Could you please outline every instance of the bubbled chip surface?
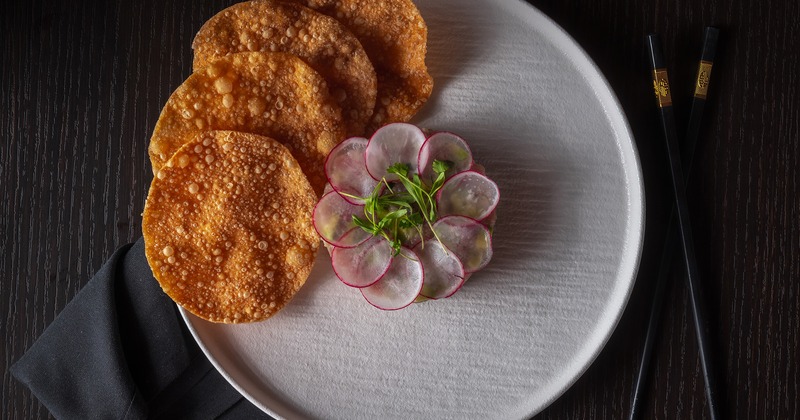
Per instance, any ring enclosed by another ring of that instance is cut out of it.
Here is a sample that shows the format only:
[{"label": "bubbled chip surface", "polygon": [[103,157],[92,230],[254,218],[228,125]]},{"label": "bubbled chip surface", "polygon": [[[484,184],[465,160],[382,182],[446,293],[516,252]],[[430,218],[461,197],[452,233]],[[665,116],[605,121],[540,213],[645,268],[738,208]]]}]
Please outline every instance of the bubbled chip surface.
[{"label": "bubbled chip surface", "polygon": [[335,19],[297,4],[268,0],[259,0],[239,3],[221,11],[206,22],[197,33],[193,43],[195,72],[204,67],[213,59],[232,53],[253,51],[290,53],[304,60],[327,81],[330,92],[342,109],[342,116],[346,123],[348,136],[362,136],[375,106],[377,81],[373,66],[357,38]]},{"label": "bubbled chip surface", "polygon": [[282,308],[304,283],[310,272],[319,242],[311,221],[316,196],[296,161],[284,146],[270,138],[230,131],[209,131],[201,134],[179,150],[153,180],[144,210],[143,231],[147,259],[163,290],[177,303],[192,313],[209,321],[229,323],[251,322],[266,319]]},{"label": "bubbled chip surface", "polygon": [[359,39],[373,64],[378,78],[378,85],[376,107],[367,129],[368,135],[387,123],[409,121],[423,105],[431,94],[433,82],[425,64],[425,57],[427,49],[427,27],[418,10],[411,0],[291,0],[339,20]]},{"label": "bubbled chip surface", "polygon": [[234,54],[218,58],[202,69],[195,72],[171,95],[161,113],[150,142],[149,153],[155,175],[178,149],[202,132],[213,130],[233,130],[271,137],[284,144],[296,158],[317,193],[321,193],[325,183],[324,161],[329,151],[345,137],[344,125],[341,118],[341,110],[329,93],[324,79],[315,71],[300,59],[287,53],[270,53],[253,52]]}]

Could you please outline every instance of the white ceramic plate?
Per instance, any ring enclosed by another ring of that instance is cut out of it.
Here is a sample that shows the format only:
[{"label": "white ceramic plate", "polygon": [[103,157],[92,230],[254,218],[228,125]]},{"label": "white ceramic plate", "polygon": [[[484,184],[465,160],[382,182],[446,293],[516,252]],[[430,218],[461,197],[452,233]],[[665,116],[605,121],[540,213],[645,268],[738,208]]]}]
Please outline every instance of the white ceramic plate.
[{"label": "white ceramic plate", "polygon": [[643,194],[639,163],[630,131],[616,98],[594,64],[567,34],[536,9],[515,0],[417,0],[418,6],[429,27],[428,65],[436,83],[432,99],[415,122],[430,129],[455,131],[469,141],[475,156],[501,188],[493,261],[451,298],[391,312],[379,311],[368,304],[357,290],[344,285],[333,275],[327,254],[321,252],[307,284],[283,311],[264,322],[251,325],[218,325],[184,314],[192,333],[220,372],[253,403],[275,417],[336,419],[445,418],[528,418],[544,408],[573,384],[600,352],[621,316],[635,278],[643,237]]}]

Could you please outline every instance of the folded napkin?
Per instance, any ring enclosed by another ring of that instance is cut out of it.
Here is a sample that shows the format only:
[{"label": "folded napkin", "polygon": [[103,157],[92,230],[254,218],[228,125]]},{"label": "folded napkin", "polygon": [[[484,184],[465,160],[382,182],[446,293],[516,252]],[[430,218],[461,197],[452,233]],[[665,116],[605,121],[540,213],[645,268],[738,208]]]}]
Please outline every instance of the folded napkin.
[{"label": "folded napkin", "polygon": [[270,418],[244,398],[216,371],[194,341],[183,322],[174,303],[163,292],[154,278],[145,258],[143,240],[139,239],[135,244],[124,246],[115,252],[106,263],[58,316],[21,359],[12,366],[11,373],[29,388],[55,417],[68,419],[103,418],[132,419],[155,418],[189,418],[194,419],[217,418]]}]

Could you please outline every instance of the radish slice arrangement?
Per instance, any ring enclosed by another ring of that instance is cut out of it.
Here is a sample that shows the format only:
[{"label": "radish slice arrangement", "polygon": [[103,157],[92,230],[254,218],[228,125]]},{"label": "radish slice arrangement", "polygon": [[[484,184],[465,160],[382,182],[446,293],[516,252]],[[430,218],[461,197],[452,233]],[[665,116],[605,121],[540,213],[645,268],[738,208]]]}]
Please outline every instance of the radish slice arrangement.
[{"label": "radish slice arrangement", "polygon": [[475,164],[469,146],[461,137],[449,132],[439,132],[428,137],[416,126],[405,123],[393,123],[380,128],[369,140],[358,137],[347,139],[332,150],[324,164],[331,190],[325,194],[315,207],[313,217],[315,228],[323,240],[331,246],[332,265],[337,276],[346,285],[358,288],[369,303],[383,310],[401,309],[415,302],[446,298],[457,292],[471,274],[485,267],[492,257],[491,228],[495,218],[491,217],[499,201],[499,189],[493,181],[477,171],[481,166]]}]

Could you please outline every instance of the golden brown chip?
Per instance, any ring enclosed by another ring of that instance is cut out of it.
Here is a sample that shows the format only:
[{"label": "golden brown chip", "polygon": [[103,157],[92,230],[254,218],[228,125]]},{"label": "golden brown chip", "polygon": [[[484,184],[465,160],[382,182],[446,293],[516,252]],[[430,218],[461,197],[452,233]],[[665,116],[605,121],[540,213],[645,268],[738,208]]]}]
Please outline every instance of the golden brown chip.
[{"label": "golden brown chip", "polygon": [[289,0],[307,6],[322,13],[335,18],[341,22],[356,35],[373,64],[378,78],[378,87],[376,107],[368,127],[368,134],[385,124],[392,122],[404,122],[411,119],[431,94],[433,82],[424,62],[427,48],[427,27],[418,10],[411,0]]},{"label": "golden brown chip", "polygon": [[370,60],[356,37],[336,20],[300,5],[269,0],[262,0],[239,3],[223,10],[207,21],[196,35],[193,43],[195,71],[207,65],[210,60],[232,53],[253,51],[290,53],[304,60],[328,82],[329,90],[342,109],[342,115],[347,127],[347,136],[362,136],[374,109],[376,97],[376,76]]},{"label": "golden brown chip", "polygon": [[287,146],[305,172],[316,192],[320,194],[326,182],[323,169],[325,157],[334,146],[344,139],[345,135],[339,107],[328,92],[324,79],[300,59],[288,53],[236,53],[218,59],[192,74],[170,97],[161,113],[150,142],[149,152],[154,174],[184,144],[202,132],[212,130],[232,130],[262,135],[276,139]]},{"label": "golden brown chip", "polygon": [[210,131],[201,134],[179,150],[153,180],[145,207],[142,225],[147,259],[163,290],[176,302],[195,315],[214,322],[237,323],[263,320],[274,314],[286,304],[303,284],[310,272],[319,242],[311,220],[316,196],[295,159],[283,145],[271,139],[255,135],[228,131]]}]

